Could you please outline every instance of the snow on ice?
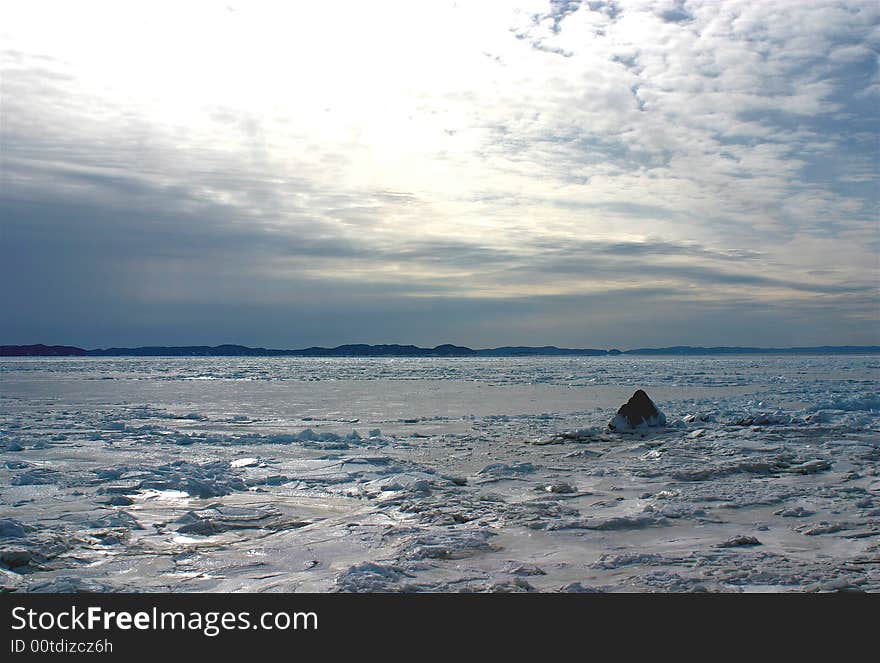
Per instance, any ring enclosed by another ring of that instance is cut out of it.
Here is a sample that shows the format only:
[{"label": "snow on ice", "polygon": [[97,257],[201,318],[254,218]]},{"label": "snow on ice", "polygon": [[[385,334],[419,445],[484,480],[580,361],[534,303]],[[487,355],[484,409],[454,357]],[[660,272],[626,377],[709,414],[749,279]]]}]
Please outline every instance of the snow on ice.
[{"label": "snow on ice", "polygon": [[880,414],[878,358],[872,356],[440,358],[436,359],[158,358],[3,359],[0,363],[0,591],[292,591],[355,592],[876,591],[880,590]]}]

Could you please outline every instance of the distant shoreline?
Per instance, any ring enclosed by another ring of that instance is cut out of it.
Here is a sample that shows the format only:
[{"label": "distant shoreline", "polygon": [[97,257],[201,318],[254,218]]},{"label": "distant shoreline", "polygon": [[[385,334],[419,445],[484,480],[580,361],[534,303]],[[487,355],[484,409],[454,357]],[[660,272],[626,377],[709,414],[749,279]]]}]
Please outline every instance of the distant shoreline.
[{"label": "distant shoreline", "polygon": [[0,345],[0,357],[257,357],[399,357],[406,358],[429,357],[525,357],[548,356],[610,356],[633,355],[676,356],[723,355],[831,355],[880,354],[880,346],[829,346],[770,348],[725,346],[715,347],[683,346],[621,350],[559,348],[555,346],[508,346],[485,349],[476,349],[448,344],[427,348],[410,345],[383,345],[349,344],[332,348],[314,347],[293,350],[254,348],[238,345],[196,346],[151,346],[128,348],[85,349],[73,346],[34,345]]}]

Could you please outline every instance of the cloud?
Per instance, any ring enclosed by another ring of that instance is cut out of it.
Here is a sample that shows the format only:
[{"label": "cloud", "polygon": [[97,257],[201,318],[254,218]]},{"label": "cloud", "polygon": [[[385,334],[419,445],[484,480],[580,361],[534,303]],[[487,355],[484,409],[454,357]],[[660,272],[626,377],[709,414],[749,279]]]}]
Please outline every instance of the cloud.
[{"label": "cloud", "polygon": [[[737,335],[788,338],[793,323],[812,327],[815,343],[877,338],[877,116],[869,95],[877,87],[880,10],[871,2],[758,3],[741,1],[534,2],[516,3],[340,3],[330,12],[320,6],[244,4],[230,12],[211,6],[158,4],[138,13],[109,5],[28,4],[6,10],[3,32],[0,174],[5,277],[25,282],[2,333],[26,342],[41,329],[73,329],[72,318],[99,314],[121,320],[187,303],[206,320],[206,338],[228,312],[256,306],[268,322],[292,308],[332,326],[336,310],[374,307],[376,342],[395,325],[425,344],[498,334],[498,342],[574,344],[583,317],[560,304],[562,298],[606,307],[617,296],[644,320],[643,335],[666,326],[687,336],[670,342],[757,344]],[[694,321],[706,310],[716,319],[681,328],[671,303]],[[307,337],[292,326],[275,344],[294,345]],[[196,335],[198,317],[177,313],[182,330]],[[740,311],[751,327],[725,326]],[[322,342],[319,321],[309,342]],[[506,312],[529,310],[529,321]]]}]

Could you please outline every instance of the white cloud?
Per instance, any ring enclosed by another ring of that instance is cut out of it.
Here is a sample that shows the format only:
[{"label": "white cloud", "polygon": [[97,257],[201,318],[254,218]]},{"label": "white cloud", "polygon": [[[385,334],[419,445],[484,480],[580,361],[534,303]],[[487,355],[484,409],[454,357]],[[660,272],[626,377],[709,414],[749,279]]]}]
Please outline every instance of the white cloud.
[{"label": "white cloud", "polygon": [[[60,197],[124,206],[133,182],[166,194],[188,213],[203,203],[222,206],[254,232],[333,239],[380,251],[381,262],[315,255],[308,273],[361,280],[394,278],[423,283],[464,275],[460,265],[403,261],[390,267],[388,255],[424,240],[454,240],[523,255],[526,272],[544,240],[642,241],[648,238],[693,242],[712,250],[761,249],[766,277],[827,287],[843,282],[860,287],[876,283],[876,246],[859,241],[875,230],[877,197],[864,190],[877,175],[877,160],[850,135],[877,129],[857,100],[877,88],[878,6],[873,2],[633,1],[563,11],[547,2],[201,3],[30,2],[4,5],[0,38],[7,48],[3,63],[3,182],[11,197],[37,199],[47,190]],[[474,292],[511,294],[595,291],[597,282],[563,281],[535,269],[532,279],[516,280],[495,266],[471,264],[465,274]],[[738,289],[749,300],[774,301],[794,290],[751,283]],[[269,260],[276,273],[303,272],[303,258]],[[853,172],[831,174],[829,163],[849,157]],[[622,272],[604,276],[599,286],[633,278]],[[723,267],[750,274],[753,264]],[[670,282],[686,288],[685,278],[670,274]],[[820,240],[824,250],[803,250]]]}]

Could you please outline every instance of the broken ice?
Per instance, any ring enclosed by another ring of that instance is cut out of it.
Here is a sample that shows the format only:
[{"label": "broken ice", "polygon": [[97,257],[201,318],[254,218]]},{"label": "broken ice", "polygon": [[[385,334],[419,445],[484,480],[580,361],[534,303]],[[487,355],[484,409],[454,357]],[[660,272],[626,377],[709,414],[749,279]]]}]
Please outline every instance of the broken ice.
[{"label": "broken ice", "polygon": [[[877,591],[880,587],[880,365],[876,356],[648,357],[599,357],[364,359],[238,358],[93,358],[0,360],[0,591],[366,591],[592,592],[639,591]],[[641,389],[657,412],[618,412]]]}]

